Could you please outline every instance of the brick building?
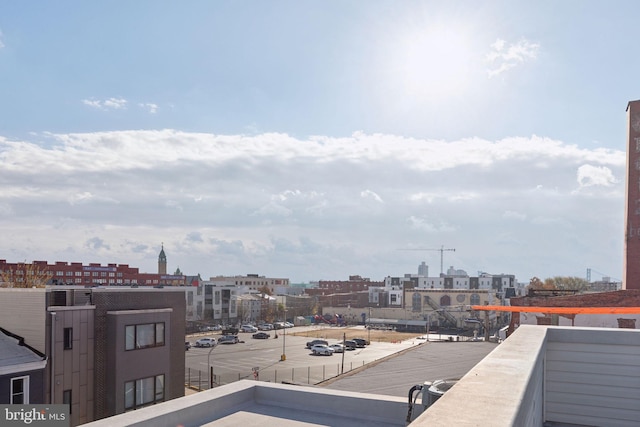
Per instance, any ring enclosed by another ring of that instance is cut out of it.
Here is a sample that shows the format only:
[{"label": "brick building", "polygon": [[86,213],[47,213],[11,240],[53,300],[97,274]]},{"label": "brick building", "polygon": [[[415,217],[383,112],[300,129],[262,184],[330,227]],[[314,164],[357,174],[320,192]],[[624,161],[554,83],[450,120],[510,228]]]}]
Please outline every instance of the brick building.
[{"label": "brick building", "polygon": [[306,292],[309,295],[326,295],[348,293],[355,292],[368,291],[369,287],[377,287],[384,286],[384,282],[373,282],[368,278],[363,278],[358,275],[349,276],[349,280],[336,281],[320,280],[318,283],[318,287],[313,289],[307,289]]},{"label": "brick building", "polygon": [[640,289],[640,165],[640,100],[629,102],[627,107],[628,127],[628,137],[626,171],[625,227],[623,270],[623,289]]},{"label": "brick building", "polygon": [[[83,264],[79,262],[66,262],[60,261],[50,264],[46,261],[34,261],[31,265],[41,271],[50,273],[52,277],[48,285],[112,286],[184,286],[191,285],[191,281],[177,270],[177,274],[166,274],[166,257],[163,247],[158,259],[158,273],[141,273],[138,268],[131,267],[127,264],[112,264],[102,265],[98,263]],[[22,275],[27,274],[24,263],[10,263],[0,258],[0,272],[14,272],[13,276],[18,278]]]},{"label": "brick building", "polygon": [[[608,292],[557,296],[550,290],[548,295],[519,297],[510,298],[510,306],[553,307],[640,307],[640,289],[633,289]],[[617,315],[613,314],[578,314],[552,314],[519,312],[513,312],[508,333],[512,333],[520,324],[531,324],[565,326],[608,327],[615,328],[619,327],[634,328],[636,324],[640,325],[640,315],[634,314]]]}]

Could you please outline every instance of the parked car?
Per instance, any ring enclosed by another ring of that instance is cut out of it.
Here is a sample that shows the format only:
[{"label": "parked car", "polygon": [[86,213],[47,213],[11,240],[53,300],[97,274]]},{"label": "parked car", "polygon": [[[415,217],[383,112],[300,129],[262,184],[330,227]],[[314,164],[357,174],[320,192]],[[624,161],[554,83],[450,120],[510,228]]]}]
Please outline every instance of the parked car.
[{"label": "parked car", "polygon": [[282,329],[286,326],[284,326],[284,322],[274,322],[273,325],[274,329]]},{"label": "parked car", "polygon": [[185,351],[188,351],[191,347],[191,343],[187,341],[185,343]]},{"label": "parked car", "polygon": [[337,343],[329,346],[330,347],[337,353],[341,353],[344,352],[345,347],[341,343]]},{"label": "parked car", "polygon": [[222,329],[222,335],[236,335],[239,333],[239,329],[235,327],[226,327]]},{"label": "parked car", "polygon": [[210,347],[214,346],[218,343],[217,342],[215,338],[211,338],[207,337],[206,338],[202,338],[197,340],[195,343],[195,347]]},{"label": "parked car", "polygon": [[353,340],[355,342],[357,347],[359,348],[363,348],[370,343],[366,340],[361,338],[352,338],[352,342]]},{"label": "parked car", "polygon": [[262,331],[273,330],[274,328],[272,324],[264,323],[266,324],[262,324],[258,325],[258,329]]},{"label": "parked car", "polygon": [[312,354],[317,355],[333,355],[334,351],[335,350],[327,345],[317,344],[318,345],[313,345],[311,348]]},{"label": "parked car", "polygon": [[344,343],[345,350],[354,350],[357,348],[357,344],[355,341],[351,340],[346,340]]},{"label": "parked car", "polygon": [[286,328],[290,328],[294,327],[294,324],[289,322],[284,322],[284,327]]},{"label": "parked car", "polygon": [[241,327],[241,331],[247,333],[254,333],[258,332],[258,330],[255,326],[249,325],[242,325]]},{"label": "parked car", "polygon": [[309,348],[310,348],[315,345],[323,345],[328,346],[328,342],[325,340],[317,339],[306,343],[306,347]]},{"label": "parked car", "polygon": [[219,344],[234,344],[239,342],[239,339],[237,335],[225,335],[221,337],[218,339]]},{"label": "parked car", "polygon": [[259,332],[252,335],[252,338],[257,339],[267,339],[271,336],[268,333],[264,332]]}]

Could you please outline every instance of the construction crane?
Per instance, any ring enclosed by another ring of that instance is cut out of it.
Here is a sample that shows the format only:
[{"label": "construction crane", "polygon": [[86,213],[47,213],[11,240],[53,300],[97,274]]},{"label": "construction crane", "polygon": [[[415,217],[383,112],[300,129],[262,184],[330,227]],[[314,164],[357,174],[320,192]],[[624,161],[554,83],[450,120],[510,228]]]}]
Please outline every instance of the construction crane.
[{"label": "construction crane", "polygon": [[444,248],[444,245],[442,245],[441,248],[413,248],[402,249],[400,250],[405,250],[426,251],[438,251],[440,252],[440,256],[441,262],[440,261],[441,269],[441,276],[443,273],[443,268],[444,262],[443,264],[444,251],[455,251],[455,249],[453,248]]}]

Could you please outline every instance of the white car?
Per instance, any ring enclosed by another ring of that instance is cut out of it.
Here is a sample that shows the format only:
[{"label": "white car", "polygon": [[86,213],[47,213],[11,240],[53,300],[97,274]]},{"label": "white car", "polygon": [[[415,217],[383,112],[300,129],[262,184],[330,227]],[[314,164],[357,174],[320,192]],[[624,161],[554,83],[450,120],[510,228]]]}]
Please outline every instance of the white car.
[{"label": "white car", "polygon": [[216,346],[217,342],[215,338],[201,338],[195,342],[195,347],[211,347]]},{"label": "white car", "polygon": [[330,345],[330,349],[331,347],[336,353],[340,353],[344,352],[344,348],[343,344],[339,343],[334,344]]},{"label": "white car", "polygon": [[317,355],[326,355],[330,356],[334,354],[334,349],[326,345],[319,344],[321,345],[313,345],[311,348],[312,354]]},{"label": "white car", "polygon": [[242,325],[241,327],[241,331],[243,332],[250,333],[254,333],[258,332],[258,329],[255,327],[251,325]]}]

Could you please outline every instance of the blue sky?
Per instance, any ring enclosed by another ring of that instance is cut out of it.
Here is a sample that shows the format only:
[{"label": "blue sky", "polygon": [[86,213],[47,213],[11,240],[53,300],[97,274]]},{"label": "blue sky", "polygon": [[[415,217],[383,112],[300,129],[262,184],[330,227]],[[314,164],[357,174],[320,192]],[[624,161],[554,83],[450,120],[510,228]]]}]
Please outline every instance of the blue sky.
[{"label": "blue sky", "polygon": [[619,279],[622,274],[626,102],[637,98],[636,17],[640,15],[640,3],[632,1],[448,2],[397,1],[91,2],[38,2],[0,3],[0,234],[0,257],[11,262],[30,260],[126,263],[152,273],[162,241],[171,268],[205,276],[256,273],[301,281],[342,279],[354,273],[374,279],[417,272],[419,262],[426,261],[432,274],[439,274],[439,251],[399,251],[405,248],[457,248],[445,254],[445,263],[469,272],[510,273],[526,283],[532,276],[585,275],[587,267]]}]

